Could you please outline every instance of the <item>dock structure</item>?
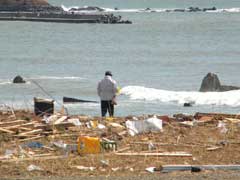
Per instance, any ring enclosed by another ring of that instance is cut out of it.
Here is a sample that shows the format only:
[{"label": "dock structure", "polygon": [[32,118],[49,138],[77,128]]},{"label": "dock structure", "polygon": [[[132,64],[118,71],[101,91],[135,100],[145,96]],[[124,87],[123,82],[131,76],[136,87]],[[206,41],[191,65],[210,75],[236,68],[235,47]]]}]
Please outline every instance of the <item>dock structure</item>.
[{"label": "dock structure", "polygon": [[131,24],[131,21],[126,20],[126,21],[121,20],[121,16],[116,16],[111,13],[101,12],[97,12],[91,13],[81,12],[77,13],[64,11],[61,7],[57,6],[53,6],[48,3],[44,0],[2,0],[0,3],[0,21],[27,21],[44,22],[48,22],[71,23],[93,23],[116,24]]}]

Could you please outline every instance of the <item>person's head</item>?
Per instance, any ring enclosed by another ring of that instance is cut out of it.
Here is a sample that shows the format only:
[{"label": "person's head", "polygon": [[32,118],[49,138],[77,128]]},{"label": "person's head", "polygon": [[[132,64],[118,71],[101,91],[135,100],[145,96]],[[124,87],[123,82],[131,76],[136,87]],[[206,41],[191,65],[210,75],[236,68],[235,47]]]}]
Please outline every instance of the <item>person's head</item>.
[{"label": "person's head", "polygon": [[105,74],[105,76],[112,76],[112,72],[110,71],[106,71]]}]

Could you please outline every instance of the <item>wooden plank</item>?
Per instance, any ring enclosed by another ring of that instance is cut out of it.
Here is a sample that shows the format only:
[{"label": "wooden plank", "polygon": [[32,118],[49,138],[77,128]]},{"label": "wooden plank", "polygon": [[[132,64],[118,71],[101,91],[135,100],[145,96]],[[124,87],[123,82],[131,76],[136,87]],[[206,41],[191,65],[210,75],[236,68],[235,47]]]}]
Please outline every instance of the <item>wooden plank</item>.
[{"label": "wooden plank", "polygon": [[226,118],[223,120],[226,120],[232,123],[239,123],[240,121],[240,119],[232,118]]},{"label": "wooden plank", "polygon": [[220,149],[222,149],[222,147],[218,147],[216,146],[214,147],[210,147],[205,150],[210,151],[212,151]]},{"label": "wooden plank", "polygon": [[[169,143],[160,143],[150,142],[154,145],[159,146],[171,146],[186,147],[208,147],[212,145],[208,145],[193,143],[188,144],[176,143],[171,143],[173,144]],[[129,144],[136,144],[145,145],[149,145],[149,142],[132,142]]]},{"label": "wooden plank", "polygon": [[37,134],[43,131],[42,129],[37,129],[35,130],[34,130],[26,132],[19,134],[19,136],[25,135],[29,135],[30,133],[30,135],[35,134]]},{"label": "wooden plank", "polygon": [[20,128],[21,127],[26,127],[33,126],[33,124],[31,123],[28,123],[24,124],[18,125],[3,127],[6,129],[11,129],[16,130]]},{"label": "wooden plank", "polygon": [[31,157],[44,157],[49,156],[47,157],[54,155],[51,153],[48,153],[44,154],[36,154]]},{"label": "wooden plank", "polygon": [[39,139],[43,137],[46,137],[44,136],[37,136],[29,138],[19,140],[19,142],[31,141],[32,140]]},{"label": "wooden plank", "polygon": [[22,124],[28,122],[25,120],[15,120],[17,121],[12,121],[0,122],[0,126],[2,127],[4,126],[15,125]]},{"label": "wooden plank", "polygon": [[62,123],[64,121],[69,117],[65,116],[62,116],[61,118],[57,119],[54,123],[55,125],[58,124]]},{"label": "wooden plank", "polygon": [[63,155],[59,156],[52,156],[36,157],[26,158],[12,159],[0,160],[0,162],[4,163],[17,162],[30,161],[34,161],[38,160],[39,161],[44,160],[48,160],[61,159],[65,159],[66,157],[67,156],[62,156]]},{"label": "wooden plank", "polygon": [[115,153],[116,155],[123,156],[161,156],[176,157],[192,157],[192,154],[184,152],[171,152],[155,153],[141,153],[132,152],[128,153]]},{"label": "wooden plank", "polygon": [[0,126],[0,131],[7,133],[14,134],[16,133],[13,131],[7,130],[9,129],[1,128]]},{"label": "wooden plank", "polygon": [[240,114],[231,114],[217,113],[205,113],[197,112],[195,115],[196,118],[198,119],[202,117],[203,116],[220,117],[231,118],[240,118]]},{"label": "wooden plank", "polygon": [[130,147],[128,146],[121,149],[118,149],[117,152],[118,153],[125,151],[130,150]]},{"label": "wooden plank", "polygon": [[27,131],[31,131],[32,129],[31,128],[23,127],[19,127],[19,129]]},{"label": "wooden plank", "polygon": [[12,136],[19,138],[24,138],[35,137],[37,136],[32,134],[30,135],[31,134],[23,135],[25,134],[20,135],[22,134],[19,134],[15,135]]}]

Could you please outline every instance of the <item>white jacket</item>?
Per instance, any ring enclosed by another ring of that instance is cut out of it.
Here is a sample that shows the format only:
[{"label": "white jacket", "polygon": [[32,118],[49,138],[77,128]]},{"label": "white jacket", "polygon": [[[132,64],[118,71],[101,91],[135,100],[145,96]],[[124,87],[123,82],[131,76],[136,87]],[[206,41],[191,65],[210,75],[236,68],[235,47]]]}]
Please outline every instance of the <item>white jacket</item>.
[{"label": "white jacket", "polygon": [[105,78],[101,80],[98,84],[97,90],[98,94],[98,96],[99,96],[101,100],[106,100],[104,101],[112,100],[115,95],[116,97],[117,90],[117,86],[116,81],[112,79],[112,77],[107,75],[107,76],[103,77]]}]

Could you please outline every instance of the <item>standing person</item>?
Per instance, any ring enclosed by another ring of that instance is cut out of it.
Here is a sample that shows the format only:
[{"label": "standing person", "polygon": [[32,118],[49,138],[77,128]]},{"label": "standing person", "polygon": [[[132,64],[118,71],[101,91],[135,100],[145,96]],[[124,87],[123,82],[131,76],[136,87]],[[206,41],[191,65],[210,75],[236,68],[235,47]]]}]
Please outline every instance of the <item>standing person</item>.
[{"label": "standing person", "polygon": [[112,79],[112,75],[111,71],[107,71],[105,72],[105,76],[98,84],[97,91],[101,101],[101,113],[102,117],[105,117],[108,110],[108,112],[110,117],[113,117],[114,113],[114,105],[116,105],[116,104],[117,84],[115,80]]}]

